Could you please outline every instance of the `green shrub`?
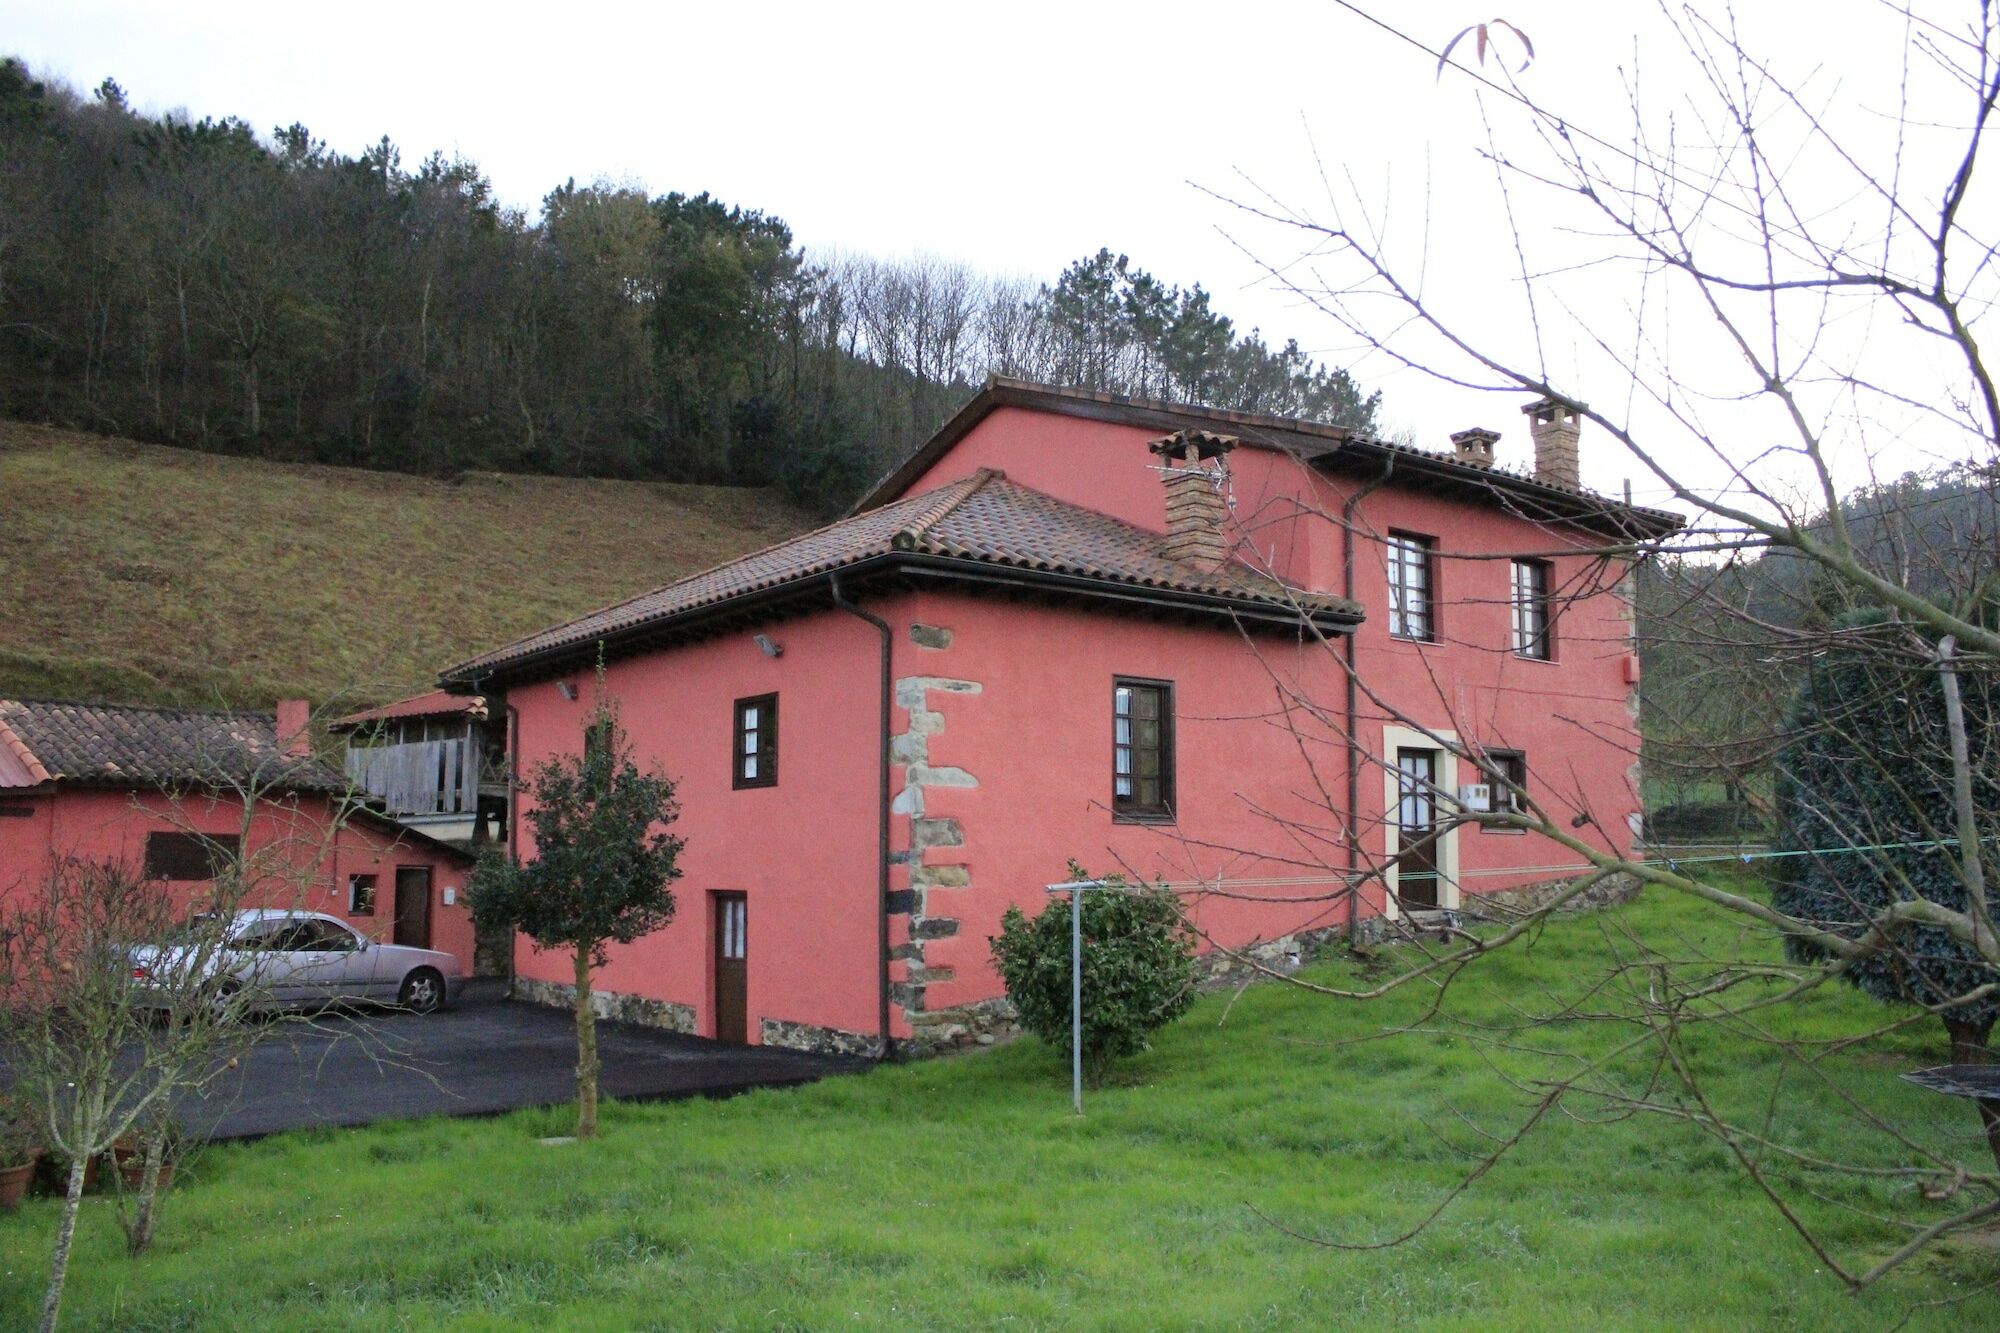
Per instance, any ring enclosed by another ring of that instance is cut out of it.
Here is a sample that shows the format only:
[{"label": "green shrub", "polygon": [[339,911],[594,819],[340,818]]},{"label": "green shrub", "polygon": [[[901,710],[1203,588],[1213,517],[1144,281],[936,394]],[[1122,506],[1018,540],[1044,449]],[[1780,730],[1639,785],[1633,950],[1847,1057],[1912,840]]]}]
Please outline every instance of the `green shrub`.
[{"label": "green shrub", "polygon": [[[1862,938],[1889,904],[1919,897],[1955,912],[1967,911],[1967,892],[1956,854],[1957,827],[1942,686],[1935,666],[1907,655],[1896,625],[1880,613],[1860,612],[1840,620],[1841,639],[1815,658],[1800,691],[1778,761],[1776,850],[1791,854],[1775,862],[1772,903],[1780,910],[1847,938]],[[1841,973],[1846,982],[1884,1002],[1940,1007],[1969,995],[1981,997],[1940,1011],[1959,1059],[1986,1045],[2000,1010],[2000,994],[1980,992],[2000,981],[2000,971],[1939,925],[1906,927],[1891,947],[1856,962]],[[1991,667],[1974,661],[1960,671],[1978,823],[1989,840],[2000,822],[1999,748],[2000,686]],[[1827,953],[1807,940],[1789,936],[1786,952],[1797,961],[1824,962]],[[1859,845],[1883,850],[1844,851]]]},{"label": "green shrub", "polygon": [[[1083,1064],[1086,1081],[1097,1087],[1111,1060],[1146,1050],[1150,1034],[1186,1012],[1195,991],[1194,937],[1173,894],[1163,886],[1126,887],[1122,877],[1108,876],[1102,882],[1113,887],[1083,894],[1082,935]],[[1003,916],[1001,934],[989,938],[991,953],[1024,1028],[1067,1054],[1071,1051],[1071,906],[1067,898],[1053,897],[1041,913],[1032,919],[1014,906]],[[1084,881],[1091,877],[1072,862],[1071,878]]]}]

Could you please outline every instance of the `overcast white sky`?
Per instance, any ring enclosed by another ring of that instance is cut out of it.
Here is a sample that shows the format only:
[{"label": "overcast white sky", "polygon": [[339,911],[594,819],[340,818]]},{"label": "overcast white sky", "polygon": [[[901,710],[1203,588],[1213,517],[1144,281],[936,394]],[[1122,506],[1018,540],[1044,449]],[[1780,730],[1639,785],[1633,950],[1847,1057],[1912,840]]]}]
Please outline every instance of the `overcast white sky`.
[{"label": "overcast white sky", "polygon": [[[702,190],[783,216],[809,249],[939,253],[992,270],[1052,278],[1066,262],[1108,244],[1168,281],[1206,284],[1226,314],[1344,363],[1356,350],[1328,320],[1272,289],[1242,249],[1283,261],[1296,243],[1280,230],[1251,222],[1194,187],[1247,195],[1249,179],[1308,208],[1324,202],[1311,154],[1395,209],[1390,225],[1413,240],[1423,234],[1426,181],[1432,182],[1432,281],[1475,293],[1512,259],[1475,155],[1484,133],[1463,79],[1435,80],[1433,61],[1335,4],[784,5],[347,3],[275,5],[0,0],[0,48],[84,89],[114,75],[141,109],[241,115],[262,131],[296,120],[348,153],[388,134],[412,161],[436,147],[479,161],[507,202],[532,210],[546,189],[566,178],[635,181],[654,191]],[[1434,45],[1497,12],[1532,35],[1539,55],[1523,86],[1613,138],[1628,125],[1619,89],[1637,40],[1657,40],[1650,4],[1361,0],[1362,6]],[[1826,4],[1749,6],[1794,67],[1823,63],[1822,80],[1882,64],[1884,10],[1855,0]],[[1386,394],[1386,421],[1440,447],[1448,431],[1483,423],[1504,431],[1503,460],[1526,450],[1517,403],[1441,388],[1377,362],[1357,369]],[[1611,490],[1636,470],[1602,445],[1586,460],[1586,479]]]}]

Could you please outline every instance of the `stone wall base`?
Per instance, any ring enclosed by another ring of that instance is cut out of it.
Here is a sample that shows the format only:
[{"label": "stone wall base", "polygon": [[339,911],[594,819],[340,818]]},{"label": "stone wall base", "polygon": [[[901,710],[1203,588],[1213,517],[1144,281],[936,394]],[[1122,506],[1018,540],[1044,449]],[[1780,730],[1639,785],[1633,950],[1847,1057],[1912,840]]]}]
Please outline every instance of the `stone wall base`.
[{"label": "stone wall base", "polygon": [[1346,927],[1341,925],[1293,933],[1226,952],[1215,948],[1197,957],[1197,985],[1203,990],[1231,988],[1267,976],[1265,969],[1288,975],[1311,961],[1329,945],[1346,938]]},{"label": "stone wall base", "polygon": [[[597,1017],[609,1021],[625,1022],[686,1034],[695,1033],[696,1014],[693,1006],[642,996],[592,989],[591,1006]],[[523,1002],[566,1009],[574,1009],[575,987],[572,983],[559,983],[516,977],[513,988],[513,998]]]},{"label": "stone wall base", "polygon": [[819,1053],[879,1058],[882,1053],[882,1044],[878,1036],[837,1029],[812,1024],[767,1018],[761,1020],[761,1041],[766,1045]]},{"label": "stone wall base", "polygon": [[[1458,908],[1452,913],[1426,913],[1416,920],[1392,920],[1379,916],[1360,923],[1357,941],[1364,947],[1422,932],[1427,922],[1450,917],[1459,928],[1470,929],[1486,926],[1507,926],[1546,908],[1579,878],[1574,876],[1509,889],[1463,895]],[[1555,915],[1574,915],[1628,902],[1638,896],[1643,884],[1634,876],[1616,873],[1597,882],[1557,909]]]},{"label": "stone wall base", "polygon": [[961,1049],[991,1046],[1019,1035],[1018,1013],[1004,996],[942,1010],[908,1012],[913,1035],[896,1043],[898,1058],[922,1058]]}]

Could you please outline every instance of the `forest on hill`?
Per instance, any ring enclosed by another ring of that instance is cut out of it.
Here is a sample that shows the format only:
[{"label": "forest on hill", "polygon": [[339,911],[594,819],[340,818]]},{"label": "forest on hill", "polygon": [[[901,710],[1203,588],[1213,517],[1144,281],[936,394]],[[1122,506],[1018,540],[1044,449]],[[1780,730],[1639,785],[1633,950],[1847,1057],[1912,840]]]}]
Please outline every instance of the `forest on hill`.
[{"label": "forest on hill", "polygon": [[262,137],[244,120],[141,114],[111,79],[87,96],[0,59],[0,415],[205,450],[437,475],[477,470],[778,486],[820,513],[838,509],[932,431],[989,373],[1373,428],[1380,398],[1289,342],[1275,347],[1214,309],[1207,290],[1165,283],[1108,249],[1078,261],[1051,283],[999,278],[935,257],[889,260],[809,254],[780,217],[708,196],[569,182],[550,190],[535,216],[501,204],[476,163],[432,153],[412,168],[389,139],[348,157],[295,124]]}]

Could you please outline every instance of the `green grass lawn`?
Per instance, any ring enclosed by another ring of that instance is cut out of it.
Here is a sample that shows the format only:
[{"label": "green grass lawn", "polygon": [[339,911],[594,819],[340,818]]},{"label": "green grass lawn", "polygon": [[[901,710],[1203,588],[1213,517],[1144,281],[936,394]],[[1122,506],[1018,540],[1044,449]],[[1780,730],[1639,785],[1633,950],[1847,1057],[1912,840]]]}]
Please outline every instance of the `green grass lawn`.
[{"label": "green grass lawn", "polygon": [[[155,1254],[125,1260],[108,1200],[92,1199],[81,1224],[68,1326],[105,1329],[664,1328],[1883,1328],[1912,1312],[1912,1328],[2000,1327],[2000,1257],[1977,1243],[1957,1242],[1857,1298],[1827,1277],[1711,1138],[1662,1119],[1598,1125],[1552,1119],[1412,1244],[1363,1254],[1318,1248],[1284,1236],[1254,1210],[1307,1232],[1361,1241],[1393,1234],[1426,1212],[1529,1101],[1500,1074],[1546,1071],[1547,1058],[1496,1050],[1475,1033],[1546,1005],[1601,965],[1622,922],[1686,951],[1737,948],[1734,932],[1678,903],[1651,902],[1551,927],[1531,949],[1495,958],[1451,989],[1448,1021],[1377,1041],[1352,1041],[1414,1019],[1419,996],[1361,1008],[1270,985],[1204,1001],[1071,1118],[1064,1062],[1037,1042],[720,1103],[614,1106],[595,1145],[538,1146],[568,1124],[562,1111],[296,1135],[207,1151],[172,1196]],[[1843,1054],[1828,1065],[1839,1084],[1912,1134],[1965,1147],[1973,1136],[1966,1108],[1894,1077],[1939,1056],[1929,1025]],[[1826,1199],[1801,1204],[1845,1256],[1886,1254],[1898,1233],[1864,1214],[1879,1208],[1914,1217],[1925,1206],[1875,1186],[1822,1181]],[[0,1328],[27,1323],[39,1296],[56,1207],[45,1200],[0,1223]],[[1737,1109],[1763,1106],[1770,1053],[1717,1035],[1695,1044],[1716,1095]],[[1877,1156],[1832,1114],[1833,1096],[1794,1079],[1776,1126],[1818,1149]],[[1844,991],[1815,1000],[1794,1021],[1805,1035],[1865,1028],[1885,1011]],[[1579,1052],[1611,1038],[1603,1024],[1537,1032],[1534,1045]]]}]

